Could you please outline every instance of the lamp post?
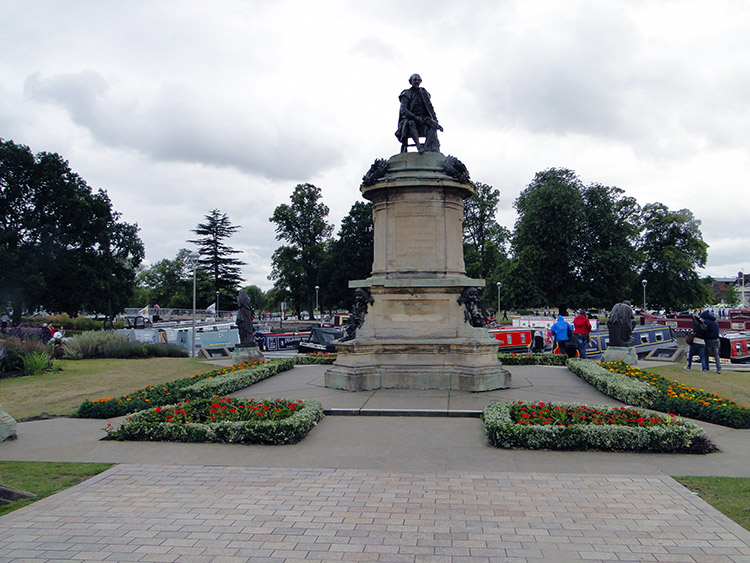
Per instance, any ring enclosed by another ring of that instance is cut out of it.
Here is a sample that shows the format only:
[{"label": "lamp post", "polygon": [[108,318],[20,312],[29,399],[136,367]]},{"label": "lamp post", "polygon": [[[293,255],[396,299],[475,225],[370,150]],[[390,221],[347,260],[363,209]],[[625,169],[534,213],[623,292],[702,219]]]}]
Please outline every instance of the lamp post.
[{"label": "lamp post", "polygon": [[643,293],[643,310],[645,313],[646,309],[646,287],[647,283],[648,283],[646,279],[642,279]]},{"label": "lamp post", "polygon": [[216,294],[215,308],[214,315],[217,320],[219,316],[219,292],[217,289]]},{"label": "lamp post", "polygon": [[[318,302],[319,290],[320,288],[317,284],[315,287],[316,296],[315,309],[318,310],[319,310],[319,306]],[[315,313],[313,310],[313,321],[315,318]]]},{"label": "lamp post", "polygon": [[501,300],[500,298],[501,282],[498,281],[496,284],[497,290],[497,310],[495,318],[495,322],[498,323],[500,319],[499,318],[500,304]]},{"label": "lamp post", "polygon": [[196,313],[196,281],[197,261],[200,256],[199,252],[194,250],[188,255],[193,269],[193,294],[192,317],[192,334],[191,357],[195,357],[195,341],[196,321],[195,317]]}]

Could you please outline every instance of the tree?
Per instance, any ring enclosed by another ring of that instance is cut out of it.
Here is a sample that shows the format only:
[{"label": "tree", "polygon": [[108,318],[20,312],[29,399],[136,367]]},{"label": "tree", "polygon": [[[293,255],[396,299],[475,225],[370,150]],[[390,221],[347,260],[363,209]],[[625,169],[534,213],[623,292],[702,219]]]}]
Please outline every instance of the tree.
[{"label": "tree", "polygon": [[701,306],[708,302],[709,296],[707,286],[700,281],[696,269],[705,266],[708,245],[703,241],[700,229],[700,221],[696,219],[691,211],[686,209],[672,211],[660,202],[644,205],[641,216],[643,233],[640,242],[639,249],[642,253],[644,262],[641,270],[641,279],[647,279],[648,301],[652,306],[669,310],[682,310]]},{"label": "tree", "polygon": [[507,263],[506,247],[510,238],[510,232],[504,227],[498,224],[495,218],[500,198],[500,191],[487,184],[476,182],[474,195],[464,201],[463,237],[464,259],[466,270],[468,276],[487,280],[483,295],[482,301],[494,303],[497,295],[495,288]]},{"label": "tree", "polygon": [[290,296],[294,301],[294,307],[299,313],[303,304],[311,312],[313,311],[315,290],[321,263],[325,254],[325,244],[334,227],[325,221],[330,209],[320,202],[321,190],[312,184],[298,184],[290,197],[292,205],[282,204],[275,209],[270,221],[276,224],[276,240],[283,240],[289,244],[278,247],[272,257],[272,271],[268,278],[275,281],[275,286],[283,300]]},{"label": "tree", "polygon": [[610,308],[615,304],[632,295],[632,288],[637,287],[640,283],[636,273],[642,260],[636,249],[636,245],[640,231],[639,224],[640,208],[634,198],[625,197],[622,189],[597,184],[592,184],[583,189],[584,214],[580,221],[580,237],[577,243],[581,282],[582,286],[577,304],[584,307]]},{"label": "tree", "polygon": [[267,300],[265,295],[263,291],[256,285],[250,285],[243,288],[247,294],[254,309],[256,313],[266,310],[267,306]]},{"label": "tree", "polygon": [[[180,249],[173,260],[167,259],[160,260],[138,274],[138,286],[147,289],[147,294],[140,296],[139,306],[146,304],[158,304],[162,307],[179,308],[192,308],[192,270],[188,256],[190,251],[186,249]],[[205,273],[200,269],[196,273],[196,281],[197,287],[202,289],[199,302],[204,302],[210,293],[210,287],[207,287],[210,281]]]},{"label": "tree", "polygon": [[725,292],[724,301],[727,305],[734,306],[738,304],[740,300],[734,284],[728,284]]},{"label": "tree", "polygon": [[512,242],[513,257],[503,280],[504,293],[514,306],[527,306],[554,305],[563,310],[580,299],[578,281],[580,273],[577,243],[581,234],[581,218],[584,214],[583,185],[572,170],[553,168],[536,174],[533,180],[515,201],[514,205],[519,215],[516,222]]},{"label": "tree", "polygon": [[0,299],[3,305],[12,304],[14,322],[19,322],[24,309],[31,310],[41,307],[49,311],[62,312],[75,316],[83,309],[93,312],[117,312],[122,310],[134,289],[136,270],[144,256],[144,246],[138,235],[138,225],[121,222],[105,190],[94,192],[83,179],[71,170],[67,161],[57,154],[44,152],[34,156],[26,146],[0,141]]},{"label": "tree", "polygon": [[320,289],[320,308],[338,309],[351,307],[352,298],[348,285],[349,280],[364,279],[369,277],[372,271],[373,259],[374,231],[372,215],[372,203],[359,201],[354,203],[348,215],[343,218],[337,239],[328,241],[325,255],[318,278]]},{"label": "tree", "polygon": [[231,236],[242,227],[232,225],[227,215],[214,208],[205,218],[205,222],[198,225],[192,232],[196,233],[200,238],[186,241],[198,245],[201,256],[199,263],[199,268],[207,273],[212,280],[213,294],[209,299],[210,304],[214,302],[217,294],[234,303],[242,280],[240,266],[247,264],[231,256],[242,252],[229,247],[224,241]]}]

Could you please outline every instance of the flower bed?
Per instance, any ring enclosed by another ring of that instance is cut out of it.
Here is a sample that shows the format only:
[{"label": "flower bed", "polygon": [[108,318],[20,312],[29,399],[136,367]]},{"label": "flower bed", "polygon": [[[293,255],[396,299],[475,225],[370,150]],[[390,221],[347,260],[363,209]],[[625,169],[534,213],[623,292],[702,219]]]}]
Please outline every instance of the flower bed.
[{"label": "flower bed", "polygon": [[75,415],[84,418],[111,418],[158,406],[170,404],[186,399],[224,395],[235,391],[294,367],[294,358],[273,359],[265,362],[245,362],[203,374],[199,374],[160,385],[147,387],[119,397],[83,401]]},{"label": "flower bed", "polygon": [[323,416],[322,406],[316,401],[292,401],[284,399],[268,399],[260,401],[218,397],[202,398],[141,411],[133,414],[117,428],[110,425],[105,429],[109,439],[149,441],[210,442],[253,444],[291,444],[300,441]]},{"label": "flower bed", "polygon": [[615,408],[564,403],[531,403],[519,401],[514,403],[493,403],[486,408],[483,414],[485,432],[493,446],[504,448],[515,448],[565,450],[595,450],[673,453],[709,453],[717,450],[705,435],[703,429],[694,424],[669,415],[628,407]]},{"label": "flower bed", "polygon": [[673,412],[683,416],[735,428],[750,428],[750,409],[733,401],[705,391],[684,385],[676,381],[628,365],[622,362],[601,363],[599,368],[623,377],[636,381],[654,390],[655,401],[649,407],[664,412]]},{"label": "flower bed", "polygon": [[333,364],[336,360],[337,356],[335,353],[323,352],[317,353],[309,353],[302,355],[298,355],[294,357],[296,365],[328,365]]},{"label": "flower bed", "polygon": [[503,365],[542,365],[565,366],[568,356],[559,354],[525,353],[498,353],[498,358],[502,361]]}]

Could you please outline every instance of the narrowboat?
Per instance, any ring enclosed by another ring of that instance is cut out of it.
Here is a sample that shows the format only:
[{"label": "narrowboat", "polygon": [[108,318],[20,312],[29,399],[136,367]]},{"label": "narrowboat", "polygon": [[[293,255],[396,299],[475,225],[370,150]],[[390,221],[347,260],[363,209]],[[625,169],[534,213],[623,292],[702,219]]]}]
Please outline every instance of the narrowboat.
[{"label": "narrowboat", "polygon": [[498,328],[489,329],[489,333],[498,341],[498,351],[504,353],[519,353],[552,351],[552,342],[548,330],[537,328],[500,327]]},{"label": "narrowboat", "polygon": [[312,329],[308,338],[306,341],[299,342],[297,349],[298,353],[336,353],[336,348],[334,341],[340,339],[344,333],[339,329],[327,327],[317,327]]},{"label": "narrowboat", "polygon": [[727,359],[730,363],[745,364],[750,363],[750,332],[729,332],[720,337],[720,357],[722,360]]},{"label": "narrowboat", "polygon": [[[679,346],[672,328],[668,326],[656,325],[643,325],[635,327],[631,336],[630,346],[634,348],[639,358],[643,359],[650,353],[655,350],[659,350],[672,349],[676,352]],[[591,359],[599,359],[609,343],[609,333],[607,329],[592,331],[586,351],[587,357]]]},{"label": "narrowboat", "polygon": [[310,335],[310,331],[305,332],[281,332],[277,333],[267,332],[256,332],[254,336],[256,342],[261,351],[296,351],[300,342],[306,341]]},{"label": "narrowboat", "polygon": [[[692,331],[693,327],[692,317],[689,312],[682,312],[663,317],[642,312],[641,316],[645,325],[661,325],[671,327],[674,331],[684,333]],[[727,318],[717,318],[717,322],[721,333],[737,331],[750,331],[750,309],[730,309],[727,313]]]}]

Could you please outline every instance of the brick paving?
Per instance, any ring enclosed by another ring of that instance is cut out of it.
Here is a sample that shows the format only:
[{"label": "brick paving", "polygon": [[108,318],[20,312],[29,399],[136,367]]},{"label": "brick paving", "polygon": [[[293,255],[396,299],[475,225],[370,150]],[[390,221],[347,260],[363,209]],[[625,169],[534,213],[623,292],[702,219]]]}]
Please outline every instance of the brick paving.
[{"label": "brick paving", "polygon": [[82,484],[0,518],[0,562],[104,561],[109,562],[291,562],[300,561],[459,562],[671,561],[684,562],[750,562],[750,534],[667,476],[473,472],[393,472],[370,469],[309,469],[122,464]]}]

